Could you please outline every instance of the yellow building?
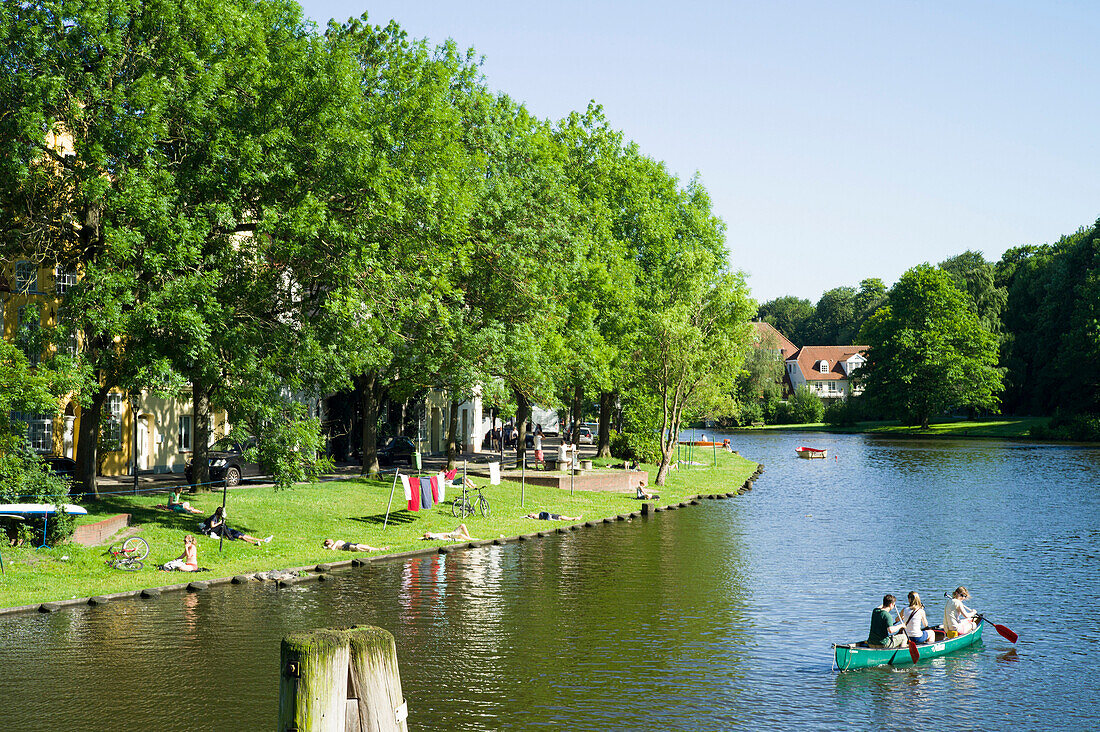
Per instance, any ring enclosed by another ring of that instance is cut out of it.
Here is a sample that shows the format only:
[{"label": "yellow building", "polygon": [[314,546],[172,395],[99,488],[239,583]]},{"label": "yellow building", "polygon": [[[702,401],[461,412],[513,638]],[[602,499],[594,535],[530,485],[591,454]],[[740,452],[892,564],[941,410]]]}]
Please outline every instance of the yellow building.
[{"label": "yellow building", "polygon": [[[101,432],[100,475],[131,475],[136,450],[137,469],[141,472],[182,472],[193,449],[194,422],[191,398],[185,394],[176,399],[159,397],[145,391],[135,395],[137,422],[135,430],[135,410],[124,390],[111,389],[103,408],[107,418]],[[54,327],[57,323],[57,312],[66,291],[78,281],[78,273],[43,266],[30,260],[4,262],[0,271],[0,316],[3,338],[14,340],[22,328]],[[75,457],[77,446],[81,408],[71,396],[62,398],[58,415],[18,415],[28,423],[27,433],[33,448],[42,455]],[[217,411],[212,418],[212,440],[228,433],[228,425],[225,411]],[[50,344],[49,350],[70,349],[74,354],[80,347],[79,334],[63,344]],[[43,354],[28,352],[28,357],[33,367]]]}]

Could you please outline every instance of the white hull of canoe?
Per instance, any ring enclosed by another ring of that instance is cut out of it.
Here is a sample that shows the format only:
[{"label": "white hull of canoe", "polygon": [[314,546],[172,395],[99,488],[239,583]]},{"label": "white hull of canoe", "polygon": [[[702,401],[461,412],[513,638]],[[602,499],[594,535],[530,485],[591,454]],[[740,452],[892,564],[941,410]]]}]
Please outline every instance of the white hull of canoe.
[{"label": "white hull of canoe", "polygon": [[[58,514],[58,506],[51,504],[25,504],[0,504],[0,514],[31,516],[54,515]],[[85,508],[71,504],[62,504],[60,507],[61,511],[70,515],[86,515],[87,511]]]},{"label": "white hull of canoe", "polygon": [[827,449],[818,450],[809,448],[797,448],[796,451],[799,458],[810,459],[819,458],[823,459],[827,457]]}]

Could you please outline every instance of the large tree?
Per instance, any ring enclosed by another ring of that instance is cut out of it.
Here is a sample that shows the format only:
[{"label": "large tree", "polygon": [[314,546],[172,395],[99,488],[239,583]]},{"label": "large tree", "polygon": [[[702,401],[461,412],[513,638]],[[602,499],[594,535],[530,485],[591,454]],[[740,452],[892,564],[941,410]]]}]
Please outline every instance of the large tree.
[{"label": "large tree", "polygon": [[956,287],[950,274],[924,264],[907,271],[888,293],[886,303],[864,326],[861,337],[868,345],[867,362],[857,376],[866,388],[864,397],[888,413],[926,428],[930,420],[950,408],[965,407],[987,410],[997,409],[997,396],[1002,389],[1002,375],[997,366],[997,345],[995,336],[983,325],[970,305],[968,296]]},{"label": "large tree", "polygon": [[814,317],[815,311],[814,305],[809,300],[789,295],[771,300],[760,305],[758,310],[757,317],[773,326],[781,333],[798,346],[810,344],[811,334],[809,330]]},{"label": "large tree", "polygon": [[986,261],[983,255],[979,252],[969,250],[939,263],[939,268],[951,275],[957,287],[968,295],[973,309],[986,329],[996,334],[1000,333],[1002,328],[1001,317],[1007,298],[1006,288],[997,285],[994,265]]},{"label": "large tree", "polygon": [[642,317],[633,364],[638,394],[651,405],[642,409],[655,415],[660,437],[660,463],[655,483],[663,486],[673,462],[682,425],[694,418],[731,413],[733,406],[733,384],[753,335],[748,320],[756,310],[741,273],[730,271],[724,240],[724,224],[711,212],[709,196],[696,180],[680,194],[670,240],[652,242],[646,253],[646,287],[641,290]]}]

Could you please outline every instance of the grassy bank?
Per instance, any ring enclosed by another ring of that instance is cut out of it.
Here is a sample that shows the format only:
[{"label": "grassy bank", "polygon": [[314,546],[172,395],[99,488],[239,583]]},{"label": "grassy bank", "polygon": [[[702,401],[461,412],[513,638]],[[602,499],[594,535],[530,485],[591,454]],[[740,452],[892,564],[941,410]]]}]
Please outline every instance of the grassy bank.
[{"label": "grassy bank", "polygon": [[[229,492],[227,507],[228,525],[259,538],[274,535],[273,541],[258,546],[226,541],[220,554],[217,541],[197,534],[200,566],[211,570],[207,573],[158,572],[154,567],[181,555],[184,535],[196,532],[197,525],[221,503],[221,493],[196,494],[186,498],[205,515],[185,515],[154,507],[165,502],[166,495],[116,496],[85,504],[90,514],[78,523],[90,523],[124,512],[133,516],[129,533],[147,539],[151,549],[142,572],[123,572],[106,566],[105,547],[83,547],[69,543],[52,548],[6,547],[2,550],[6,572],[0,579],[0,607],[9,607],[167,585],[189,581],[346,559],[357,555],[321,549],[323,538],[334,538],[389,547],[392,553],[423,547],[428,543],[418,539],[425,532],[452,531],[460,522],[452,516],[449,501],[426,511],[406,512],[399,485],[387,529],[382,528],[391,483],[357,479],[304,485],[277,492],[271,487],[243,487]],[[578,491],[571,497],[568,490],[526,485],[524,506],[520,507],[520,484],[509,482],[484,489],[492,505],[491,517],[469,516],[464,520],[474,538],[492,538],[529,533],[561,523],[526,519],[525,513],[543,510],[592,520],[637,510],[639,503],[633,496],[619,493]],[[715,467],[673,470],[657,504],[676,502],[690,495],[733,491],[744,483],[757,464],[722,452]],[[652,487],[656,466],[642,466],[650,471]]]},{"label": "grassy bank", "polygon": [[820,423],[797,425],[772,425],[744,430],[780,430],[810,432],[855,433],[883,434],[892,436],[1009,438],[1030,439],[1029,431],[1034,425],[1047,425],[1050,418],[996,418],[984,420],[944,420],[932,423],[927,430],[916,426],[908,426],[896,421],[862,422],[849,426],[837,426]]}]

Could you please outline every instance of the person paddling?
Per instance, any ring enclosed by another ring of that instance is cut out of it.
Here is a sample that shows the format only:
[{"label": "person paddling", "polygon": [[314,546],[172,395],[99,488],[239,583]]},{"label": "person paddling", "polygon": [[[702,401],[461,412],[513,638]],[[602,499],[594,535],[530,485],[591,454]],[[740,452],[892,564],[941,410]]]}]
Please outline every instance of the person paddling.
[{"label": "person paddling", "polygon": [[969,599],[969,594],[966,587],[960,586],[952,594],[945,607],[944,628],[947,639],[972,632],[978,626],[974,620],[977,613],[964,604],[963,600]]},{"label": "person paddling", "polygon": [[929,625],[925,610],[918,593],[913,591],[908,593],[908,607],[901,610],[901,614],[905,624],[906,635],[916,643],[933,643],[935,639],[934,633]]},{"label": "person paddling", "polygon": [[869,634],[866,645],[877,648],[900,648],[906,645],[906,641],[899,633],[905,626],[904,622],[892,623],[896,605],[896,598],[891,594],[885,594],[882,605],[872,610]]}]

